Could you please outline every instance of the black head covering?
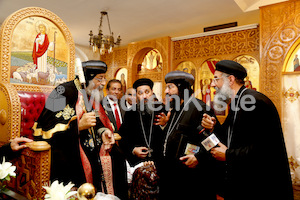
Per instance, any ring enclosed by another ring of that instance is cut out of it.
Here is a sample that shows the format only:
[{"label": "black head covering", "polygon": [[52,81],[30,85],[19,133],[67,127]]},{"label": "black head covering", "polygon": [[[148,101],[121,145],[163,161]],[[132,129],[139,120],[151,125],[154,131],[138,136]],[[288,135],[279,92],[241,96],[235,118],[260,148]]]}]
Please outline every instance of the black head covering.
[{"label": "black head covering", "polygon": [[90,60],[88,61],[82,62],[82,65],[84,73],[86,80],[87,85],[91,79],[92,80],[97,74],[106,73],[107,69],[107,66],[105,62],[98,60]]},{"label": "black head covering", "polygon": [[153,85],[154,85],[153,81],[147,78],[143,78],[136,80],[133,85],[133,88],[136,89],[138,89],[136,88],[143,85],[147,85],[150,86],[151,89],[153,89]]},{"label": "black head covering", "polygon": [[178,86],[177,84],[179,83],[183,84],[185,83],[191,86],[193,85],[195,80],[193,75],[186,72],[180,71],[171,71],[173,72],[169,72],[165,77],[165,82],[168,83],[173,83]]},{"label": "black head covering", "polygon": [[188,89],[190,96],[193,92],[192,87],[191,87],[194,83],[195,80],[193,75],[186,72],[180,71],[171,71],[173,72],[169,72],[165,77],[165,82],[168,83],[172,83],[176,85],[178,89],[179,93],[179,97],[182,98],[183,98],[185,88],[186,89]]},{"label": "black head covering", "polygon": [[232,75],[236,76],[235,77],[243,80],[247,75],[247,72],[245,68],[240,64],[234,61],[230,60],[220,60],[216,65],[216,70],[222,72]]}]

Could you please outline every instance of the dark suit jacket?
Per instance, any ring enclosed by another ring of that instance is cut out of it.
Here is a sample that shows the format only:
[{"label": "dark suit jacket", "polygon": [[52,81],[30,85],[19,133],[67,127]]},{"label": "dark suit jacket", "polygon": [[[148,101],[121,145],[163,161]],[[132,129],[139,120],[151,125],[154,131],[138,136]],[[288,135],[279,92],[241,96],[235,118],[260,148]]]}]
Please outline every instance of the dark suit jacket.
[{"label": "dark suit jacket", "polygon": [[[109,119],[113,125],[116,133],[117,131],[118,133],[117,127],[116,120],[114,116],[114,110],[115,109],[111,108],[108,98],[109,97],[104,97],[104,99],[102,101],[103,108],[104,108],[107,115]],[[125,111],[122,109],[118,101],[118,105],[121,113],[122,122],[124,119]]]}]

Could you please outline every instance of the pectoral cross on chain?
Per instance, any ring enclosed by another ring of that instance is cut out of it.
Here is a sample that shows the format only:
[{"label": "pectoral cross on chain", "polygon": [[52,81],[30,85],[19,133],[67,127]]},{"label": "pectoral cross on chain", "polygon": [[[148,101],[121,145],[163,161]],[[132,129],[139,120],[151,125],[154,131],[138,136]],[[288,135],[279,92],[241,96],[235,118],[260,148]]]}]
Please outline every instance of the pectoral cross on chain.
[{"label": "pectoral cross on chain", "polygon": [[148,149],[148,157],[151,157],[153,155],[151,154],[153,151],[153,149],[149,148]]}]

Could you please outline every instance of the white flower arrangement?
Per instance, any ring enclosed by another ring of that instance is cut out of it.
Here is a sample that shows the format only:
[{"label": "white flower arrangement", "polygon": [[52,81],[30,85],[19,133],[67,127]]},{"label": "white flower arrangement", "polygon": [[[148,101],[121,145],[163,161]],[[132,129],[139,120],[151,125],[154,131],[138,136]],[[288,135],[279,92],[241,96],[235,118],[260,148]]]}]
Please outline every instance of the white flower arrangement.
[{"label": "white flower arrangement", "polygon": [[42,187],[46,190],[47,194],[45,195],[45,199],[50,200],[66,200],[72,196],[78,193],[76,192],[78,191],[71,191],[70,192],[71,188],[75,185],[70,182],[65,186],[64,187],[63,183],[59,183],[57,180],[53,182],[50,187],[48,186],[44,186]]},{"label": "white flower arrangement", "polygon": [[0,180],[8,180],[8,181],[10,180],[10,176],[16,177],[14,176],[16,176],[15,169],[16,171],[16,167],[11,165],[13,164],[9,162],[5,162],[5,157],[3,157],[3,161],[1,165],[0,163]]},{"label": "white flower arrangement", "polygon": [[11,176],[14,177],[16,176],[15,169],[16,171],[16,167],[11,165],[13,164],[9,162],[5,162],[5,157],[3,157],[2,165],[1,163],[0,166],[0,179],[1,181],[0,186],[0,190],[3,190],[5,187],[2,182],[5,181],[10,181],[10,178]]}]

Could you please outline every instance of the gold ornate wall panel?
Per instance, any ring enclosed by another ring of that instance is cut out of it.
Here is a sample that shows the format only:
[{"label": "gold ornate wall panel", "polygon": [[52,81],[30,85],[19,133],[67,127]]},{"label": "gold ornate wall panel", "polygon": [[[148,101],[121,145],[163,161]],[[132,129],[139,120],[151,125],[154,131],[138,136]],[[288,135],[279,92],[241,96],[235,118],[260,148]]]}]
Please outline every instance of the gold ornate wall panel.
[{"label": "gold ornate wall panel", "polygon": [[261,59],[260,66],[261,64],[260,79],[260,90],[265,94],[273,101],[277,108],[281,117],[282,107],[282,70],[286,56],[290,49],[293,45],[300,37],[300,1],[294,0],[289,1],[264,7],[262,7],[260,11],[261,17],[260,16],[261,22],[261,39],[260,37],[261,45]]},{"label": "gold ornate wall panel", "polygon": [[209,36],[205,36],[196,38],[177,41],[174,42],[173,50],[174,60],[190,60],[196,58],[206,58],[227,55],[255,54],[259,51],[259,28],[254,28],[256,29],[251,29],[240,31]]},{"label": "gold ornate wall panel", "polygon": [[173,42],[173,51],[172,70],[175,70],[177,66],[181,63],[186,61],[190,61],[194,63],[196,67],[197,71],[196,77],[196,82],[200,82],[201,78],[200,69],[203,64],[208,60],[213,59],[222,60],[224,59],[233,60],[240,56],[245,55],[252,56],[259,62],[259,51],[260,47],[259,38],[259,28],[254,28],[256,29],[251,29],[221,34],[201,37],[178,41]]},{"label": "gold ornate wall panel", "polygon": [[116,50],[114,54],[114,65],[121,66],[126,66],[127,64],[127,48],[120,48]]},{"label": "gold ornate wall panel", "polygon": [[[134,81],[140,78],[144,77],[152,79],[154,81],[161,81],[162,83],[162,89],[165,86],[164,77],[170,70],[171,47],[171,41],[170,37],[164,37],[162,38],[158,38],[156,39],[143,41],[129,44],[128,47],[128,56],[127,65],[129,68],[128,74],[129,80],[129,85],[132,85]],[[139,75],[137,73],[137,68],[138,64],[141,64],[144,57],[146,53],[153,49],[155,49],[159,51],[162,57],[162,71],[160,72],[146,73]]]},{"label": "gold ornate wall panel", "polygon": [[123,47],[121,48],[115,48],[112,54],[107,54],[101,55],[101,56],[100,60],[104,61],[108,66],[108,69],[106,73],[106,79],[111,80],[109,79],[113,79],[117,71],[122,68],[127,68],[127,47]]},{"label": "gold ornate wall panel", "polygon": [[[106,76],[108,80],[114,78],[117,71],[121,68],[128,68],[128,78],[127,82],[129,87],[131,87],[134,81],[139,78],[144,77],[150,78],[154,81],[162,81],[164,85],[164,77],[167,72],[170,71],[170,62],[171,42],[170,37],[162,37],[164,38],[159,38],[151,40],[137,42],[129,44],[127,47],[118,48],[114,49],[113,54],[106,54],[103,56],[101,56],[101,60],[107,63],[108,67],[108,72],[107,70]],[[158,73],[147,73],[140,75],[137,74],[137,66],[141,61],[146,53],[152,49],[156,49],[160,52],[163,61],[162,72]]]},{"label": "gold ornate wall panel", "polygon": [[[10,82],[11,72],[11,62],[12,44],[16,42],[12,40],[14,35],[14,31],[17,26],[24,20],[29,20],[34,18],[38,18],[47,20],[56,26],[65,41],[67,50],[67,57],[66,62],[68,66],[67,75],[67,79],[70,80],[74,78],[75,70],[74,64],[75,56],[75,47],[73,39],[71,34],[68,28],[64,22],[56,15],[50,11],[46,9],[37,7],[29,7],[18,10],[7,18],[3,23],[0,30],[0,63],[1,67],[0,72],[0,81],[8,83]],[[18,90],[26,89],[26,91],[51,90],[48,88],[54,88],[47,86],[43,85],[23,84],[15,84]],[[29,42],[27,41],[19,41],[22,42]],[[56,56],[59,57],[58,53]],[[32,45],[33,47],[33,40]]]}]

